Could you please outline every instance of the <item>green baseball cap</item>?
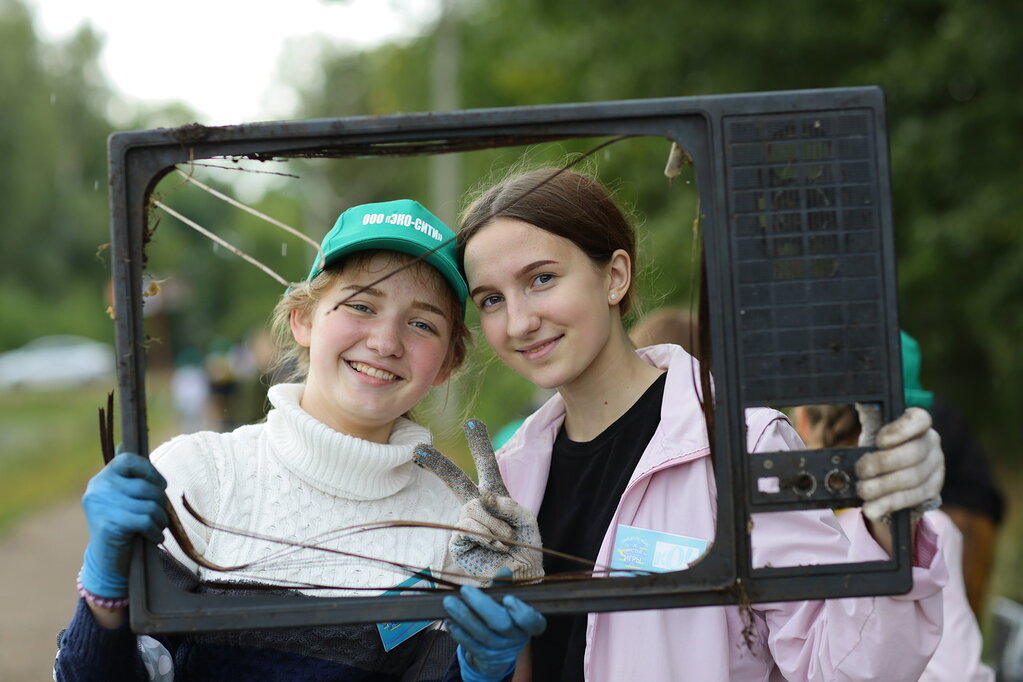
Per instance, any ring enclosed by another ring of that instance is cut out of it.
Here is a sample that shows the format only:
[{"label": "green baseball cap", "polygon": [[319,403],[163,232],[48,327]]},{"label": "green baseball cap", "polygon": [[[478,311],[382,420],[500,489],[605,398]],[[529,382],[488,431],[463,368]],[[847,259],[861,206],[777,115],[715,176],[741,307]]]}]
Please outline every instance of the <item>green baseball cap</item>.
[{"label": "green baseball cap", "polygon": [[916,406],[929,410],[933,407],[934,398],[933,393],[922,388],[919,377],[922,361],[922,354],[918,342],[905,331],[900,331],[901,349],[903,372],[905,407]]},{"label": "green baseball cap", "polygon": [[307,279],[311,280],[326,267],[351,253],[374,249],[398,251],[422,258],[440,272],[453,289],[464,310],[468,287],[457,265],[457,251],[454,232],[423,206],[414,200],[402,199],[391,201],[358,205],[345,210],[321,242],[325,262],[319,264],[319,256],[314,262]]}]

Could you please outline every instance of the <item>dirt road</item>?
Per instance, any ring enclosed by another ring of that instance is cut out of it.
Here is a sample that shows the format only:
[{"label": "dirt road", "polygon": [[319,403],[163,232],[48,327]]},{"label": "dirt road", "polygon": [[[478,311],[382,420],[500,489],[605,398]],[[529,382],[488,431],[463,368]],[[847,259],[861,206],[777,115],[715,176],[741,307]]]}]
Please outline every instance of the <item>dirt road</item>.
[{"label": "dirt road", "polygon": [[0,537],[0,679],[4,682],[35,682],[52,679],[52,667],[56,646],[56,635],[65,626],[73,611],[77,599],[75,580],[87,539],[87,530],[78,497],[37,512],[6,530]]}]

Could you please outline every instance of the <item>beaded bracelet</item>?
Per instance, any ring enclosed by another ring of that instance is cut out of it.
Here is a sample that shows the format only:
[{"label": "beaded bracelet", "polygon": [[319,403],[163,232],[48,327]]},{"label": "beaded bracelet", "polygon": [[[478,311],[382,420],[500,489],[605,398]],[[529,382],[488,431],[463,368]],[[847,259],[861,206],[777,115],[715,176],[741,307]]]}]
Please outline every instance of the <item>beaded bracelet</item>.
[{"label": "beaded bracelet", "polygon": [[101,597],[90,592],[82,585],[80,572],[76,580],[77,590],[80,596],[86,600],[86,602],[105,609],[115,609],[127,607],[129,604],[129,597],[113,598],[114,599]]}]

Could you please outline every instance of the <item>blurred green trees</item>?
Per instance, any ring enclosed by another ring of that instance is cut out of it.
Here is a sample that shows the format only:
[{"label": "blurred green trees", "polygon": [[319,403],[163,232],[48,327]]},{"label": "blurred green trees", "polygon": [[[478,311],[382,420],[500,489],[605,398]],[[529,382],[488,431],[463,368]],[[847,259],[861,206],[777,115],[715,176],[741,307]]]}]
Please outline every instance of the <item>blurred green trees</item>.
[{"label": "blurred green trees", "polygon": [[0,186],[0,304],[5,322],[0,328],[0,349],[17,345],[46,331],[86,331],[93,336],[108,335],[109,320],[103,322],[103,282],[108,268],[96,257],[99,246],[108,240],[105,139],[111,129],[104,111],[109,94],[96,65],[100,44],[95,34],[85,29],[62,45],[43,45],[35,35],[30,16],[19,3],[6,0],[0,14],[0,153],[7,163]]},{"label": "blurred green trees", "polygon": [[[739,0],[723,3],[588,0],[466,0],[454,3],[460,56],[458,79],[462,108],[490,107],[875,84],[887,92],[903,326],[922,343],[924,384],[963,407],[995,457],[1023,448],[1018,416],[1023,410],[1023,205],[1014,200],[1023,179],[1023,68],[1023,4],[1009,0],[916,0],[896,4],[879,0]],[[103,292],[109,269],[108,255],[96,252],[108,239],[105,139],[111,128],[106,106],[113,97],[97,68],[98,39],[86,30],[61,45],[40,44],[27,13],[16,0],[0,0],[0,147],[9,163],[0,190],[0,311],[0,350],[47,332],[73,331],[99,337],[111,334]],[[431,110],[431,66],[437,33],[427,26],[420,37],[362,52],[327,44],[315,84],[301,86],[299,119]],[[643,232],[643,257],[678,284],[644,283],[647,306],[687,302],[693,193],[682,181],[668,194],[663,189],[664,141],[635,141],[612,149],[595,159],[603,178],[617,178],[621,197],[635,210]],[[291,185],[264,195],[266,211],[319,237],[345,205],[406,195],[431,204],[429,158],[405,158],[364,164],[296,165],[299,175],[324,177],[314,191]],[[199,342],[219,334],[237,338],[258,314],[267,313],[279,286],[255,271],[238,279],[196,263],[211,245],[163,219],[154,268],[193,267],[186,278],[200,289],[218,293],[204,298],[198,322],[182,323]],[[309,256],[299,248],[281,257],[276,236],[264,245],[242,216],[186,198],[166,184],[160,187],[204,224],[215,225],[294,277]],[[498,427],[516,405],[527,406],[531,391],[508,377],[502,390],[481,397],[477,414]],[[509,150],[468,154],[461,167],[460,186],[468,189],[514,157]],[[580,141],[530,151],[533,158],[556,162],[588,145]],[[185,110],[139,121],[139,127],[189,123]]]},{"label": "blurred green trees", "polygon": [[[459,4],[462,108],[470,108],[878,84],[887,92],[900,281],[900,314],[903,327],[920,340],[924,351],[923,383],[964,408],[995,456],[1005,456],[1023,447],[1018,416],[1023,410],[1023,208],[1015,196],[1023,184],[1023,41],[1023,5],[1012,0],[918,0],[896,4],[880,0],[781,0],[769,3],[746,0],[719,3],[588,0],[480,0]],[[334,116],[428,110],[431,32],[418,40],[364,54],[335,54],[323,68],[323,85],[305,95],[303,115]],[[626,179],[628,197],[649,212],[655,183],[664,182],[636,159],[617,155],[600,170]],[[673,263],[661,260],[662,246],[647,251],[657,265],[687,277],[686,240],[679,235]],[[642,225],[650,240],[669,239],[658,232],[679,229],[679,222],[650,219]],[[467,187],[488,170],[483,163],[463,169]],[[685,303],[686,287],[680,287],[660,300]]]}]

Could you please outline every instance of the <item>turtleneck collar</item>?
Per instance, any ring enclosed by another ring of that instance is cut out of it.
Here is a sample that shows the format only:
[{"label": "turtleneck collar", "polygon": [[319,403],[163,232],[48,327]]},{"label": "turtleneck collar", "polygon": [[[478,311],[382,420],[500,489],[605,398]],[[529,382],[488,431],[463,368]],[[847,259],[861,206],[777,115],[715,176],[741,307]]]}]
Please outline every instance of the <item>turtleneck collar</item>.
[{"label": "turtleneck collar", "polygon": [[279,384],[269,388],[268,397],[273,407],[267,415],[268,433],[277,456],[284,466],[310,486],[336,496],[351,499],[379,499],[395,494],[407,484],[413,472],[412,449],[416,444],[433,440],[429,430],[407,419],[399,418],[394,424],[387,444],[374,443],[336,431],[318,421],[302,409],[299,404],[304,388],[302,384]]}]

